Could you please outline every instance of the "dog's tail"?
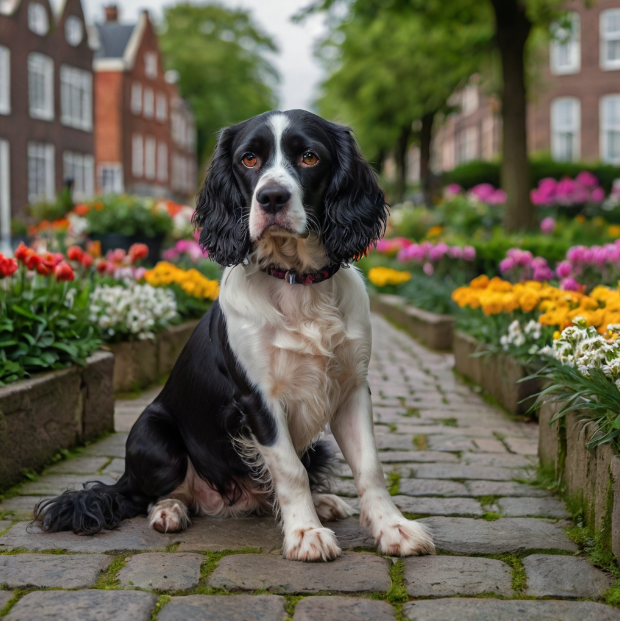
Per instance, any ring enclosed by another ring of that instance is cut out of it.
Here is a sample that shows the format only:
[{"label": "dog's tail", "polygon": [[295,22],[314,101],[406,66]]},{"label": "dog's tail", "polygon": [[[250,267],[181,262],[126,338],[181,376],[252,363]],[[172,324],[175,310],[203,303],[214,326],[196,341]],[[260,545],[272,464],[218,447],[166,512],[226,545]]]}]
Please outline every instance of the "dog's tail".
[{"label": "dog's tail", "polygon": [[115,485],[108,485],[95,481],[84,483],[84,489],[65,492],[60,496],[38,502],[34,509],[34,522],[39,524],[44,531],[55,532],[72,530],[75,534],[93,535],[105,529],[114,529],[124,520],[146,512],[151,499],[133,494],[129,484],[129,477],[125,473]]}]

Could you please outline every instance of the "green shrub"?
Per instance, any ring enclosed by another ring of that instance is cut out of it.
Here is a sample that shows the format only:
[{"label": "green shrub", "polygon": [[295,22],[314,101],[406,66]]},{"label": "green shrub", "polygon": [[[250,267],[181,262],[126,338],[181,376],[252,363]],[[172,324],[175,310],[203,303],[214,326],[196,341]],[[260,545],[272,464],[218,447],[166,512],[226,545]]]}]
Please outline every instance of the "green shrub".
[{"label": "green shrub", "polygon": [[392,208],[390,223],[392,227],[392,236],[405,237],[412,240],[419,240],[423,239],[431,228],[438,223],[440,216],[439,211],[433,211],[421,206],[415,206],[411,203],[407,202],[396,205]]}]

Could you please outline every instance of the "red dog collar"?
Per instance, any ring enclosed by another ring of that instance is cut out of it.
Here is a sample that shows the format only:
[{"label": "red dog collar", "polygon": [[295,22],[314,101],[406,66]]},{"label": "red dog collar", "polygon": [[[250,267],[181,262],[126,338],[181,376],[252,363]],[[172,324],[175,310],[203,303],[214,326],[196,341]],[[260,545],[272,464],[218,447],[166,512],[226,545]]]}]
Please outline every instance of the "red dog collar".
[{"label": "red dog collar", "polygon": [[318,283],[327,280],[337,273],[341,266],[340,264],[335,263],[318,271],[304,274],[299,274],[293,270],[284,271],[273,267],[270,267],[262,271],[276,278],[285,280],[290,284],[296,284],[309,285]]}]

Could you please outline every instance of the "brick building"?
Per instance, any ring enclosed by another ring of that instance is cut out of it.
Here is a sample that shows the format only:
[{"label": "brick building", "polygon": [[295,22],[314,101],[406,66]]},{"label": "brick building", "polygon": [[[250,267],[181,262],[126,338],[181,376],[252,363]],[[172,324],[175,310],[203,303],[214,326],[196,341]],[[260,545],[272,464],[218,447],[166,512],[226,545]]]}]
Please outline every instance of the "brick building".
[{"label": "brick building", "polygon": [[[557,161],[573,161],[602,162],[620,165],[620,0],[599,0],[587,8],[582,0],[572,0],[565,5],[569,11],[570,29],[565,27],[567,23],[553,25],[555,35],[544,55],[544,62],[531,93],[528,111],[528,139],[530,152],[537,154],[548,154]],[[474,78],[464,89],[455,94],[455,99],[460,101],[460,112],[447,117],[434,136],[433,153],[433,167],[435,171],[448,170],[459,164],[474,160],[487,160],[501,155],[501,121],[499,100],[485,96]]]},{"label": "brick building", "polygon": [[80,0],[66,0],[56,16],[48,0],[0,0],[0,241],[2,249],[7,250],[10,238],[10,220],[25,205],[38,199],[52,199],[68,180],[73,180],[74,198],[92,195],[94,186],[92,90],[92,70],[93,52],[89,44]]},{"label": "brick building", "polygon": [[156,35],[146,11],[142,12],[137,23],[133,25],[119,23],[117,6],[108,6],[105,10],[105,22],[97,24],[93,30],[93,43],[97,49],[94,62],[95,82],[95,152],[97,192],[123,192],[167,197],[183,201],[189,200],[196,191],[195,123],[191,109],[179,96],[174,72],[165,73]]}]

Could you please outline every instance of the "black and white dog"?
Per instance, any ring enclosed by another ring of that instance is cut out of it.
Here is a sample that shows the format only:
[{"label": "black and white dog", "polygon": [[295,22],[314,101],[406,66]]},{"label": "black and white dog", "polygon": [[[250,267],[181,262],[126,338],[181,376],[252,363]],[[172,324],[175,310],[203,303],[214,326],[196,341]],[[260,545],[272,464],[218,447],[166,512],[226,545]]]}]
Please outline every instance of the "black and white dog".
[{"label": "black and white dog", "polygon": [[387,492],[374,438],[371,398],[366,375],[372,346],[369,304],[362,276],[356,269],[343,269],[383,235],[388,209],[374,173],[361,154],[349,130],[304,111],[269,112],[224,130],[198,200],[194,223],[202,229],[200,241],[212,259],[225,266],[219,299],[202,319],[179,358],[163,391],[136,421],[127,441],[125,473],[114,486],[95,483],[39,504],[34,511],[44,530],[94,534],[148,510],[150,525],[161,533],[187,529],[191,514],[224,517],[279,510],[284,534],[284,556],[298,560],[330,560],[342,554],[333,532],[320,523],[350,516],[350,507],[335,495],[324,493],[333,455],[322,435],[328,424],[353,472],[361,501],[360,522],[372,534],[381,553],[403,556],[435,552],[431,537],[422,525],[404,518]]}]

